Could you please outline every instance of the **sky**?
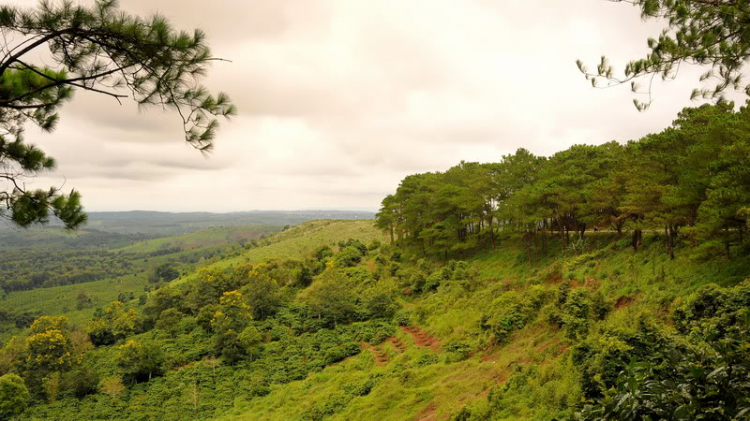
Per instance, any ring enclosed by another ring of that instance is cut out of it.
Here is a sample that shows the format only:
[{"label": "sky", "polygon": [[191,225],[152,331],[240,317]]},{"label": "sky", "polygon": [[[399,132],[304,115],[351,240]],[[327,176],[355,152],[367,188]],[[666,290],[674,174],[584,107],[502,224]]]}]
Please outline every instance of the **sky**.
[{"label": "sky", "polygon": [[[594,68],[603,53],[618,67],[647,53],[646,39],[661,32],[661,22],[643,22],[634,6],[602,0],[216,0],[121,0],[121,9],[138,15],[163,14],[179,29],[202,28],[207,34],[214,55],[230,61],[214,63],[204,83],[214,91],[226,91],[240,110],[237,116],[221,125],[212,155],[205,157],[184,142],[180,117],[157,108],[141,109],[126,101],[122,106],[110,98],[80,91],[63,109],[59,126],[51,135],[29,125],[25,138],[58,160],[57,170],[25,183],[33,187],[59,186],[80,190],[88,211],[154,210],[223,212],[277,209],[331,209],[376,210],[384,196],[393,192],[404,177],[417,172],[443,171],[462,161],[494,162],[521,147],[546,156],[580,143],[599,144],[613,140],[625,142],[666,128],[683,107],[697,105],[689,99],[701,70],[685,68],[675,82],[654,84],[654,103],[648,112],[638,113],[628,86],[593,90],[574,64],[580,58]],[[44,53],[31,53],[28,58],[40,63]],[[19,5],[35,5],[34,0],[14,0]]]}]

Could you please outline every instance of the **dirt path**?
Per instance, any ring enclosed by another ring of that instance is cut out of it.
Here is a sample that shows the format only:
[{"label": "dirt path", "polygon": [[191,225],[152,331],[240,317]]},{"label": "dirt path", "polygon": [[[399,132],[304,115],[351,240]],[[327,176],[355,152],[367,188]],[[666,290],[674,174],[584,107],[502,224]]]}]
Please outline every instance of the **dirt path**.
[{"label": "dirt path", "polygon": [[401,329],[408,334],[412,336],[417,346],[425,348],[430,348],[437,352],[440,348],[439,340],[416,326],[402,326]]},{"label": "dirt path", "polygon": [[392,344],[399,354],[405,352],[406,348],[406,346],[401,338],[394,336],[387,339]]},{"label": "dirt path", "polygon": [[382,366],[387,365],[390,361],[388,356],[386,352],[380,348],[373,346],[363,341],[360,345],[361,345],[362,350],[368,349],[374,356],[375,362],[378,366]]}]

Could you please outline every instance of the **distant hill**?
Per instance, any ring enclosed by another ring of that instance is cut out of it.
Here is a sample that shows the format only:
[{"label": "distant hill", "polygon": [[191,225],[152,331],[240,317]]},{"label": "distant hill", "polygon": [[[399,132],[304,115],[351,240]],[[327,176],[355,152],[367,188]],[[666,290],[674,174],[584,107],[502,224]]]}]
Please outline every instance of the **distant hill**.
[{"label": "distant hill", "polygon": [[[373,219],[375,214],[371,212],[328,210],[312,210],[308,211],[255,211],[228,213],[215,213],[201,212],[179,213],[148,211],[108,212],[88,212],[89,220],[82,231],[93,230],[122,234],[146,234],[151,237],[157,237],[181,235],[212,227],[248,225],[275,225],[281,227],[288,225],[295,225],[306,221],[318,219],[359,220]],[[0,224],[0,233],[25,231],[9,224]],[[62,226],[59,221],[51,221],[47,228],[58,228]]]}]

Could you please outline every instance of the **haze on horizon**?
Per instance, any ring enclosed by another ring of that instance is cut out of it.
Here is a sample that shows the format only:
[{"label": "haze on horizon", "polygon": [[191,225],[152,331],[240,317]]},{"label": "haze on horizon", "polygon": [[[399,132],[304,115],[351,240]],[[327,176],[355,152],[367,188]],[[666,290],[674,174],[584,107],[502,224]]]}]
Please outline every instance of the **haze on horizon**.
[{"label": "haze on horizon", "polygon": [[[599,0],[472,0],[461,2],[418,0],[407,2],[395,0],[286,0],[223,0],[208,7],[199,0],[121,0],[121,9],[137,14],[162,13],[179,29],[204,28],[215,55],[231,61],[215,63],[206,81],[209,88],[228,92],[239,109],[239,115],[221,126],[214,152],[207,158],[184,143],[179,118],[155,108],[140,110],[134,105],[80,91],[62,110],[59,128],[50,135],[29,126],[25,138],[58,160],[58,170],[32,181],[33,186],[62,185],[80,190],[88,211],[158,210],[223,212],[282,209],[332,209],[375,210],[384,196],[394,191],[402,177],[413,173],[444,170],[461,161],[493,162],[522,146],[537,154],[548,155],[577,143],[599,144],[612,140],[624,142],[667,127],[681,108],[695,104],[688,98],[701,70],[687,68],[676,82],[654,84],[654,106],[646,113],[636,112],[629,87],[601,90],[591,89],[574,64],[579,58],[592,65],[605,53],[621,68],[626,61],[642,56],[647,50],[644,40],[659,33],[659,22],[642,23],[636,7]],[[17,4],[33,6],[37,0],[13,0]]]}]

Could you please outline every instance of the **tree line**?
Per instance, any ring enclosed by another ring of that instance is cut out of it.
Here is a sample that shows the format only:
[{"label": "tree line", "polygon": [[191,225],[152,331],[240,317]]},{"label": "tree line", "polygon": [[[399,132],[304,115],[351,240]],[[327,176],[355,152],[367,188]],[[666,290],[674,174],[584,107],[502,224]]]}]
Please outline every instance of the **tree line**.
[{"label": "tree line", "polygon": [[411,175],[402,180],[395,194],[386,196],[376,217],[377,226],[390,234],[392,243],[444,258],[471,250],[494,248],[502,236],[520,233],[529,249],[538,255],[546,254],[549,239],[556,235],[567,245],[591,231],[610,230],[617,233],[630,232],[634,250],[641,246],[644,229],[662,232],[666,249],[672,258],[679,243],[685,240],[711,254],[722,254],[731,260],[733,248],[743,244],[750,204],[750,109],[746,106],[737,110],[732,102],[721,101],[716,104],[684,109],[669,128],[623,145],[614,141],[598,145],[575,145],[550,157],[538,156],[522,148],[494,163],[462,162],[446,171]]}]

